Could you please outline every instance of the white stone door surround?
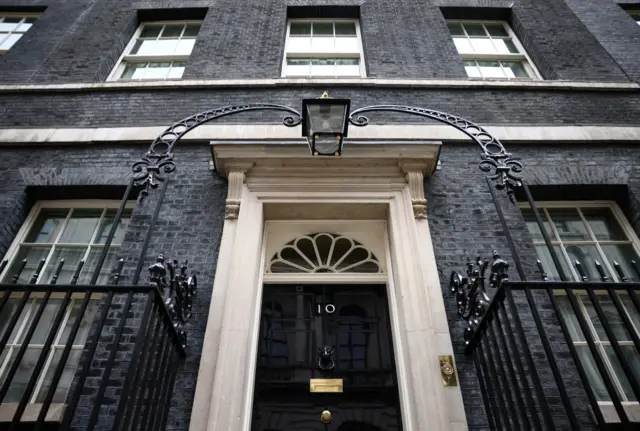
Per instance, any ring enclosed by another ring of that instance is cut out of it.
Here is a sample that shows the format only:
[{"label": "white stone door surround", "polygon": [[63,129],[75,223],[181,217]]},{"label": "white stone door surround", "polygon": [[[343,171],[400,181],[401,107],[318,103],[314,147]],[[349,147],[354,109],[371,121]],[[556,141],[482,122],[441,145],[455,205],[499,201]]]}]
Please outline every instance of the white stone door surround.
[{"label": "white stone door surround", "polygon": [[[404,430],[409,431],[468,429],[459,387],[443,387],[438,355],[453,355],[453,351],[426,213],[422,178],[434,173],[440,146],[439,142],[365,143],[352,144],[341,158],[311,157],[305,145],[239,141],[211,143],[214,162],[219,174],[227,177],[229,182],[226,212],[190,426],[192,431],[249,431],[251,426],[252,400],[263,283],[278,281],[274,273],[264,278],[265,252],[265,225],[272,220],[305,220],[315,228],[321,220],[325,231],[331,231],[331,222],[339,230],[369,223],[382,229],[388,249],[385,260],[392,335],[397,369],[401,411]],[[333,274],[299,274],[300,282],[327,281]],[[340,274],[340,283],[349,282],[348,275]],[[357,274],[351,282],[363,282],[362,274]]]}]

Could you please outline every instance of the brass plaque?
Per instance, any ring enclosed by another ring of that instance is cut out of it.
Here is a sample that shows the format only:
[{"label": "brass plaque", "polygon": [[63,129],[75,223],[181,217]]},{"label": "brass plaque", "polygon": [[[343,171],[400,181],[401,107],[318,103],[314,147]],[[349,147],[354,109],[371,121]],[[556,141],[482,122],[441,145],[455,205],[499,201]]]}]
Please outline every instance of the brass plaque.
[{"label": "brass plaque", "polygon": [[343,379],[310,379],[310,392],[325,393],[343,393]]},{"label": "brass plaque", "polygon": [[457,378],[452,356],[450,355],[439,355],[441,374],[443,386],[447,387],[450,386],[457,386]]}]

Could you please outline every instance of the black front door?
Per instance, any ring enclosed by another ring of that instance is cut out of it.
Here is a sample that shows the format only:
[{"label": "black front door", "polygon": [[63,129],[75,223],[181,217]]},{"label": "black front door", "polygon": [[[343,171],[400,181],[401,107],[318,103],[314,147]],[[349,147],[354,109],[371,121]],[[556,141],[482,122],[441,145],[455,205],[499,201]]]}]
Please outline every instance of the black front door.
[{"label": "black front door", "polygon": [[[400,417],[397,382],[391,337],[387,298],[385,285],[264,285],[254,399],[252,431],[398,431],[402,429]],[[342,392],[310,392],[310,379],[335,379],[331,383],[342,381]],[[321,421],[321,413],[326,410],[331,413],[331,422],[327,425]]]}]

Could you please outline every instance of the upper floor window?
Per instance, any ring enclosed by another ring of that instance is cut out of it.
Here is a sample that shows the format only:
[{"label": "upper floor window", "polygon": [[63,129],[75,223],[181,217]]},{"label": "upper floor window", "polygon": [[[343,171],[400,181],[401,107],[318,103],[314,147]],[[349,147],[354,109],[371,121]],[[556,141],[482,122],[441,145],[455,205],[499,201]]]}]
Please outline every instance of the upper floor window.
[{"label": "upper floor window", "polygon": [[[61,259],[65,261],[56,284],[69,284],[80,260],[85,262],[79,275],[78,284],[88,284],[91,278],[101,252],[104,246],[118,207],[119,201],[43,201],[37,203],[20,231],[16,240],[7,253],[8,264],[0,279],[2,283],[9,283],[26,259],[26,263],[17,281],[20,285],[28,283],[38,267],[40,261],[44,258],[45,264],[38,278],[37,283],[49,283]],[[116,263],[116,254],[122,241],[129,219],[129,210],[126,211],[119,224],[99,276],[97,284],[107,284],[108,278]]]},{"label": "upper floor window", "polygon": [[29,14],[0,14],[0,55],[6,53],[31,27],[39,15]]},{"label": "upper floor window", "polygon": [[305,20],[289,20],[288,25],[282,76],[331,77],[361,77],[365,75],[364,59],[359,24],[357,20],[350,19],[336,20]]},{"label": "upper floor window", "polygon": [[[600,264],[609,279],[617,282],[621,281],[615,269],[615,262],[619,264],[624,275],[630,280],[638,281],[640,279],[632,263],[634,261],[640,264],[638,253],[640,244],[635,234],[617,205],[611,202],[549,202],[538,204],[540,213],[552,244],[567,276],[576,281],[582,280],[575,261],[580,263],[588,279],[592,281],[601,281],[596,262]],[[523,213],[539,258],[550,280],[560,280],[531,208],[523,208]]]},{"label": "upper floor window", "polygon": [[180,79],[183,75],[188,59],[192,51],[202,23],[201,21],[184,21],[180,22],[147,22],[140,25],[111,75],[109,80],[153,80]]},{"label": "upper floor window", "polygon": [[455,21],[446,21],[455,45],[463,61],[467,76],[471,78],[487,78],[510,79],[532,78],[537,79],[541,78],[515,35],[506,22],[500,21]]}]

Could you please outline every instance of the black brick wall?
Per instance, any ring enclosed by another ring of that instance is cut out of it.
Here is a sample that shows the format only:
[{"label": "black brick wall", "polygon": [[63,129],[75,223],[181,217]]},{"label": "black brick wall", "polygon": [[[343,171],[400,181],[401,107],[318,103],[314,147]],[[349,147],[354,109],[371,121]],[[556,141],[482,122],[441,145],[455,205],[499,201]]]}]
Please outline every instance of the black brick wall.
[{"label": "black brick wall", "polygon": [[[193,308],[193,314],[186,328],[189,338],[187,359],[180,363],[172,400],[167,429],[187,430],[207,319],[219,244],[224,217],[224,201],[226,197],[226,182],[209,170],[210,153],[207,145],[202,143],[196,146],[182,145],[176,152],[177,171],[172,177],[147,254],[140,283],[147,284],[147,268],[161,252],[168,258],[189,261],[189,268],[198,275],[199,287]],[[0,232],[0,257],[4,254],[24,220],[38,189],[38,196],[62,197],[62,191],[72,186],[87,186],[75,197],[110,197],[99,191],[102,186],[125,186],[131,174],[130,166],[147,148],[139,146],[94,146],[79,147],[42,147],[36,152],[28,148],[2,147],[0,152],[0,220],[5,221]],[[154,205],[151,196],[148,201],[136,205],[131,224],[119,255],[127,261],[121,284],[126,285],[131,278]],[[127,356],[119,353],[105,396],[114,402],[112,407],[101,411],[100,424],[106,427],[113,421],[119,394],[114,388],[122,385],[129,364]],[[117,296],[111,309],[107,326],[103,332],[95,364],[103,364],[108,356],[108,341],[113,339],[114,326],[118,323],[124,297]],[[101,378],[101,370],[92,368],[77,414],[77,422],[88,415]],[[138,298],[131,311],[125,332],[124,344],[133,343],[145,300]],[[126,353],[127,345],[120,349]]]},{"label": "black brick wall", "polygon": [[360,5],[361,22],[368,76],[391,78],[464,78],[465,74],[440,10],[442,6],[511,8],[511,21],[517,21],[517,30],[547,79],[590,81],[629,81],[621,66],[633,80],[638,78],[637,54],[640,31],[613,0],[517,0],[511,3],[500,0],[400,0],[391,2],[383,0],[322,2],[284,0],[218,1],[214,3],[201,0],[124,1],[72,0],[0,0],[0,6],[48,6],[43,16],[0,62],[0,83],[104,82],[135,30],[139,10],[197,7],[209,8],[184,78],[274,78],[279,76],[285,37],[287,6],[327,4],[336,5]]},{"label": "black brick wall", "polygon": [[[457,314],[454,296],[448,290],[449,277],[452,270],[464,272],[467,256],[473,259],[477,256],[490,258],[493,250],[498,250],[511,265],[509,272],[510,280],[518,280],[518,275],[482,171],[478,169],[480,150],[471,144],[446,144],[441,151],[441,169],[425,182],[428,215],[445,305],[447,310],[467,417],[471,429],[484,429],[487,424],[472,357],[464,355],[463,331],[466,324]],[[544,190],[543,186],[570,186],[581,191],[580,199],[617,200],[638,233],[638,177],[640,154],[634,146],[609,145],[605,146],[593,145],[513,146],[507,148],[524,163],[523,178],[536,191]],[[535,296],[545,327],[570,392],[576,399],[575,405],[582,409],[587,405],[585,394],[580,391],[575,369],[552,308],[545,294]],[[518,208],[507,200],[505,193],[498,191],[499,203],[505,214],[508,226],[523,262],[528,279],[540,280],[535,265],[536,257],[532,242]],[[517,296],[520,314],[537,366],[541,370],[544,362],[544,352],[523,297]],[[567,420],[548,368],[541,375],[543,385],[551,396],[551,404],[556,420]],[[627,195],[621,195],[617,191],[620,187],[628,189]],[[563,195],[562,199],[571,200],[571,195]]]}]

